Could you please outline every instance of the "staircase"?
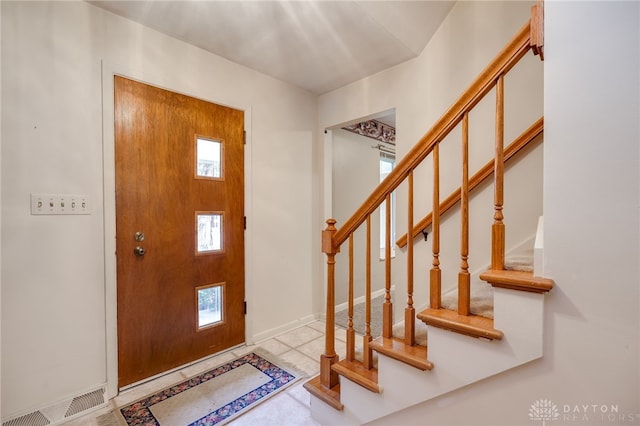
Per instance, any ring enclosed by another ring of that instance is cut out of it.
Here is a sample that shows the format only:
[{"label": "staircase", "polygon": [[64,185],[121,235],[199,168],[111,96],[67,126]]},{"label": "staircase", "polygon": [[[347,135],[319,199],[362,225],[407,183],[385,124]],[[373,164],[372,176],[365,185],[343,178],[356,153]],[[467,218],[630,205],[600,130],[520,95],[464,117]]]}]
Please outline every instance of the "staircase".
[{"label": "staircase", "polygon": [[[535,122],[508,146],[504,146],[504,77],[530,50],[542,58],[542,2],[532,7],[532,17],[451,107],[405,156],[355,213],[338,230],[335,220],[329,219],[322,235],[322,250],[327,256],[327,293],[325,350],[320,359],[320,374],[304,385],[311,395],[312,416],[324,425],[355,425],[367,423],[419,403],[518,366],[542,356],[544,295],[553,288],[553,280],[541,276],[542,227],[539,222],[533,251],[528,260],[509,261],[505,247],[506,228],[503,219],[505,163],[543,133],[543,118]],[[491,227],[491,266],[478,276],[485,284],[474,284],[475,288],[491,285],[493,297],[484,311],[472,302],[472,275],[469,271],[469,193],[492,176],[494,190],[493,223]],[[391,195],[403,183],[407,191],[407,233],[395,243],[406,250],[406,303],[401,327],[393,324],[393,304],[391,296],[390,210]],[[496,99],[495,158],[469,177],[469,113],[494,87]],[[375,338],[371,335],[371,216],[384,201],[386,211],[385,300],[382,306],[382,336]],[[440,268],[440,223],[445,214],[458,206],[460,213],[460,267],[456,292],[442,295],[442,272]],[[346,332],[346,356],[341,361],[335,351],[335,255],[343,249],[347,245],[349,264],[349,322]],[[356,333],[353,326],[353,294],[354,232],[365,227],[366,242],[365,327],[360,355],[356,353]],[[440,145],[449,133],[460,125],[462,134],[462,185],[445,199],[440,201]],[[432,248],[428,307],[417,312],[414,303],[414,241],[425,229],[429,229]],[[433,163],[433,211],[414,223],[414,170],[428,157]]]}]

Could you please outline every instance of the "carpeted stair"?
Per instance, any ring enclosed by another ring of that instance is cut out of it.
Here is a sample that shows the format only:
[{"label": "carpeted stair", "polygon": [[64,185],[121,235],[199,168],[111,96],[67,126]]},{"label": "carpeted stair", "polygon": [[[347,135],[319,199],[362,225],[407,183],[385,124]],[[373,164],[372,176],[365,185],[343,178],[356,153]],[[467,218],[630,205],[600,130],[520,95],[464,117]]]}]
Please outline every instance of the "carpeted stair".
[{"label": "carpeted stair", "polygon": [[[473,278],[471,282],[471,313],[477,315],[488,318],[493,318],[493,287],[488,283],[478,278]],[[520,271],[533,272],[533,249],[527,249],[509,256],[505,261],[505,270],[514,271]],[[458,289],[456,288],[442,295],[442,307],[451,310],[457,310]]]}]

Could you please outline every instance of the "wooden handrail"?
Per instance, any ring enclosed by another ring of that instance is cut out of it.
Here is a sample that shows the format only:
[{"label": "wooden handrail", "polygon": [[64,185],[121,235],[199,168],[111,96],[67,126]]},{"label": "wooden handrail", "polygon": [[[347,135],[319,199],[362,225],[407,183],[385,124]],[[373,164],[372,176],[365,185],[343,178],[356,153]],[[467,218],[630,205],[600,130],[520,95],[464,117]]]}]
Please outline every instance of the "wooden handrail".
[{"label": "wooden handrail", "polygon": [[498,77],[508,72],[530,49],[530,25],[528,21],[505,47],[480,74],[469,87],[436,123],[396,165],[389,175],[378,186],[360,207],[337,231],[333,236],[332,240],[334,247],[339,247],[378,207],[385,200],[386,195],[394,191],[406,178],[410,172],[418,166],[429,154],[435,145],[444,139],[460,122],[464,113],[470,111],[494,86]]},{"label": "wooden handrail", "polygon": [[540,60],[544,60],[544,53],[543,49],[544,43],[544,0],[537,0],[536,4],[531,7],[531,30],[530,43],[534,54],[540,56]]},{"label": "wooden handrail", "polygon": [[[530,143],[538,136],[543,133],[544,124],[542,116],[513,141],[504,151],[504,158],[505,164],[513,157]],[[493,175],[494,167],[494,159],[488,162],[477,172],[469,179],[469,191],[473,190],[488,178]],[[440,212],[440,216],[449,210],[460,201],[460,187],[451,193],[439,206]],[[422,235],[423,230],[428,228],[432,223],[432,213],[429,213],[413,227],[412,238]],[[401,248],[405,247],[407,243],[407,234],[403,234],[396,242],[396,245]]]}]

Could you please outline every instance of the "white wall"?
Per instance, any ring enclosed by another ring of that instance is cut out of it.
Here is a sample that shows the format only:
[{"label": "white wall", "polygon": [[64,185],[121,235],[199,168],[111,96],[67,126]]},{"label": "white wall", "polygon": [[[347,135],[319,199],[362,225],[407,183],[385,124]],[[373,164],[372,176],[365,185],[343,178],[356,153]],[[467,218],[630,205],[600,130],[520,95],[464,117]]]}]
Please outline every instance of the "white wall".
[{"label": "white wall", "polygon": [[[112,199],[104,199],[102,131],[101,60],[111,69],[122,67],[153,84],[251,111],[249,198],[247,206],[249,248],[247,285],[252,335],[265,336],[319,310],[321,254],[317,253],[323,218],[319,218],[321,150],[315,124],[322,128],[397,107],[398,152],[405,153],[528,17],[528,2],[459,2],[420,58],[321,97],[318,112],[313,96],[83,3],[2,2],[2,89],[1,235],[2,293],[2,418],[72,396],[107,379],[105,359],[111,357],[105,324],[105,289],[115,284],[105,279],[107,253],[102,253],[112,236],[103,233]],[[547,1],[547,34],[545,70],[545,266],[558,285],[548,297],[544,359],[385,419],[386,424],[539,424],[528,420],[528,409],[536,399],[547,398],[561,404],[619,404],[620,414],[640,413],[638,386],[638,263],[639,151],[638,63],[640,16],[638,3],[563,3]],[[32,217],[28,205],[30,192],[81,192],[93,197],[93,215],[85,217]],[[541,94],[540,65],[534,57],[519,79]],[[527,125],[539,115],[542,97],[525,100],[531,111],[518,114]],[[298,181],[292,190],[280,191],[276,186],[290,176]],[[274,308],[284,299],[297,301],[286,310]],[[606,155],[601,151],[602,144],[617,148]],[[286,258],[287,274],[279,269]],[[616,69],[612,79],[604,73]]]},{"label": "white wall", "polygon": [[[530,13],[530,2],[457,2],[420,57],[321,96],[319,102],[320,127],[327,127],[396,107],[396,140],[398,161],[406,153],[460,95],[521,27],[526,23]],[[505,189],[505,221],[507,228],[507,247],[514,247],[534,234],[538,217],[542,211],[542,147],[539,143],[515,168],[508,167]],[[543,92],[542,63],[532,55],[515,68],[505,81],[505,146],[542,115]],[[490,227],[493,215],[493,191],[491,185],[485,185],[484,190],[473,195],[470,202],[471,241],[469,258],[470,272],[480,271],[490,263]],[[470,115],[470,176],[493,156],[495,127],[495,95],[493,91]],[[441,268],[443,272],[443,288],[449,289],[455,286],[460,263],[460,215],[450,213],[443,221],[441,232]],[[460,133],[459,126],[441,146],[441,201],[461,184]],[[431,238],[425,243],[420,236],[415,245],[414,304],[418,308],[428,304],[428,276],[431,265]],[[432,210],[432,162],[430,158],[414,172],[414,223]],[[398,250],[392,269],[396,309],[404,309],[406,297],[402,294],[406,281],[406,258],[404,250]],[[406,185],[401,185],[397,193],[397,237],[407,230],[406,199]]]},{"label": "white wall", "polygon": [[[2,352],[2,329],[1,325],[2,311],[2,274],[0,273],[0,355]],[[2,99],[2,56],[0,53],[0,100]],[[0,6],[0,46],[2,46],[2,9]],[[0,385],[0,419],[2,419],[2,388]],[[0,101],[0,129],[2,129],[2,102]],[[0,243],[0,271],[2,270],[2,246]],[[2,186],[2,165],[0,160],[0,189]],[[0,221],[1,223],[2,211],[2,199],[0,196]],[[2,133],[0,130],[0,152],[2,145]],[[0,242],[2,239],[2,228],[0,225]],[[0,367],[0,384],[2,381],[2,370]]]},{"label": "white wall", "polygon": [[[375,424],[527,425],[540,424],[528,418],[530,406],[540,399],[550,400],[558,408],[559,418],[546,424],[563,425],[619,425],[640,423],[639,286],[640,122],[640,2],[564,2],[548,1],[545,5],[545,133],[544,178],[545,274],[555,280],[556,286],[547,297],[543,359],[383,419]],[[612,418],[607,417],[614,408],[618,411]],[[601,410],[609,410],[604,418]]]},{"label": "white wall", "polygon": [[[315,96],[81,2],[2,2],[2,407],[5,418],[71,397],[110,379],[110,390],[114,392],[115,345],[114,314],[115,275],[113,271],[114,205],[110,151],[108,106],[103,105],[112,71],[176,91],[245,110],[248,118],[247,175],[247,262],[248,338],[263,337],[310,317],[315,311],[312,298],[320,282],[311,272],[318,269],[319,232],[312,234],[317,178],[312,175],[317,112]],[[91,216],[30,216],[29,193],[86,193],[94,202]]]}]

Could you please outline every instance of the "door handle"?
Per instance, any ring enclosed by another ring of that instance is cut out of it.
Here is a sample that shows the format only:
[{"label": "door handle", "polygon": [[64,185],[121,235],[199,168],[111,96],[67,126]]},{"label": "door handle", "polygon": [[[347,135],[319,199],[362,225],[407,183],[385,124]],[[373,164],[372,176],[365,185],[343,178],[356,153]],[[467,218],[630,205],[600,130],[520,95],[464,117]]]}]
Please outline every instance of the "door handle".
[{"label": "door handle", "polygon": [[134,254],[140,257],[144,256],[146,252],[145,248],[141,246],[136,246],[134,249]]}]

